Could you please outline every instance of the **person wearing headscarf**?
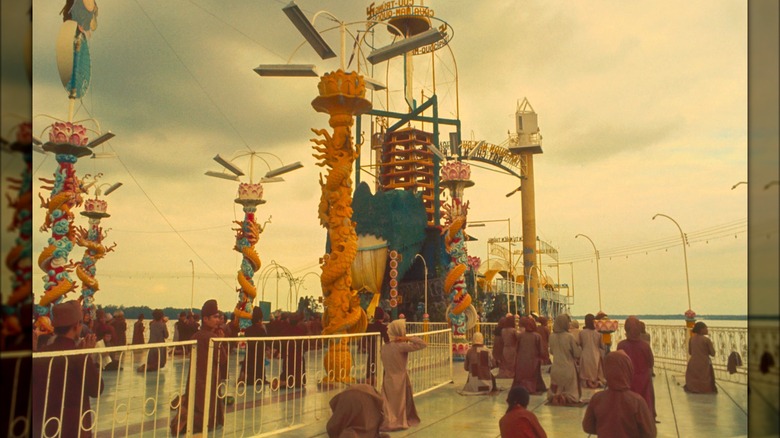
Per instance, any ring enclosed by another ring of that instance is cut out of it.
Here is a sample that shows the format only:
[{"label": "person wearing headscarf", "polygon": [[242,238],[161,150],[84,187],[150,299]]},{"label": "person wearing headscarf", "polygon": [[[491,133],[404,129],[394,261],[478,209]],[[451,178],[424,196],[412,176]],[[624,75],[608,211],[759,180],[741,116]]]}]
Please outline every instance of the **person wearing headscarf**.
[{"label": "person wearing headscarf", "polygon": [[118,346],[123,346],[127,344],[127,323],[125,319],[123,311],[119,310],[114,312],[114,316],[110,323],[114,329],[115,335],[114,343]]},{"label": "person wearing headscarf", "polygon": [[[247,341],[246,353],[242,365],[239,377],[239,381],[245,382],[249,385],[267,384],[264,373],[264,369],[266,357],[265,352],[265,341]],[[263,323],[263,313],[261,307],[255,307],[253,310],[251,320],[253,324],[245,329],[245,334],[246,338],[258,338],[267,336],[266,326]]]},{"label": "person wearing headscarf", "polygon": [[582,423],[584,433],[595,434],[600,437],[621,437],[654,438],[658,435],[652,413],[645,400],[630,389],[633,372],[632,360],[621,349],[607,354],[604,361],[604,366],[607,383],[607,388],[593,395],[587,407]]},{"label": "person wearing headscarf", "polygon": [[366,384],[354,384],[331,398],[330,403],[332,414],[326,425],[326,429],[329,438],[377,438],[381,436],[379,431],[384,419],[383,406],[384,402],[381,396],[374,387]]},{"label": "person wearing headscarf", "polygon": [[530,411],[526,409],[530,400],[529,393],[521,386],[517,386],[510,389],[507,399],[508,408],[506,412],[499,422],[501,438],[546,438],[547,436],[536,416]]},{"label": "person wearing headscarf", "polygon": [[574,336],[575,340],[579,343],[579,333],[581,332],[580,325],[578,321],[573,319],[570,323],[569,330],[570,333]]},{"label": "person wearing headscarf", "polygon": [[641,323],[637,317],[633,316],[629,316],[624,323],[624,329],[626,334],[626,338],[618,343],[617,350],[623,350],[631,359],[634,372],[631,383],[631,390],[642,396],[645,400],[655,419],[656,415],[653,383],[652,380],[652,371],[654,363],[654,358],[650,345],[640,339],[642,329]]},{"label": "person wearing headscarf", "polygon": [[715,357],[715,351],[712,341],[706,336],[708,333],[708,327],[704,322],[700,321],[695,323],[689,340],[688,349],[690,356],[686,370],[686,383],[684,387],[685,391],[693,393],[717,393],[712,363],[710,357]]},{"label": "person wearing headscarf", "polygon": [[551,364],[549,342],[550,336],[549,319],[543,316],[538,317],[539,326],[536,331],[541,335],[542,347],[542,364],[547,365]]},{"label": "person wearing headscarf", "polygon": [[594,315],[589,313],[585,317],[585,325],[583,330],[579,334],[579,343],[582,349],[582,353],[580,361],[579,374],[580,381],[582,386],[588,388],[599,388],[606,382],[603,371],[603,358],[606,353],[601,334],[595,330],[595,319]]},{"label": "person wearing headscarf", "polygon": [[501,317],[497,323],[496,327],[493,334],[493,342],[492,353],[495,363],[499,368],[504,360],[503,353],[503,339],[501,335],[501,332],[506,324],[506,317]]},{"label": "person wearing headscarf", "polygon": [[282,361],[282,367],[279,379],[281,388],[302,388],[306,383],[306,371],[305,366],[304,353],[307,347],[305,343],[306,329],[303,324],[299,324],[303,316],[303,313],[296,313],[286,312],[282,315],[281,336],[294,337],[294,339],[282,341],[280,354]]},{"label": "person wearing headscarf", "polygon": [[375,384],[378,365],[377,360],[378,353],[382,345],[390,342],[387,332],[387,325],[383,322],[385,314],[384,310],[380,307],[376,307],[373,320],[367,327],[366,333],[378,333],[382,341],[377,343],[377,336],[364,336],[367,356],[366,371],[366,381],[371,385]]},{"label": "person wearing headscarf", "polygon": [[[155,309],[152,314],[154,319],[149,323],[150,333],[149,344],[160,343],[164,343],[169,335],[166,323],[164,321],[165,315],[161,309]],[[151,348],[147,357],[147,361],[145,365],[141,365],[137,370],[139,372],[150,371],[154,371],[164,367],[167,362],[167,347],[160,347],[158,348]]]},{"label": "person wearing headscarf", "polygon": [[[92,437],[94,411],[91,409],[90,398],[95,398],[103,392],[104,384],[99,367],[88,354],[77,354],[33,359],[32,382],[37,383],[32,386],[32,417],[31,422],[32,436],[37,437],[46,436],[77,437]],[[88,334],[78,346],[77,341],[82,325],[82,309],[78,301],[72,300],[53,305],[51,312],[53,329],[56,336],[48,345],[41,346],[41,352],[66,351],[94,348],[97,342],[95,334]]]},{"label": "person wearing headscarf", "polygon": [[382,396],[385,400],[384,415],[384,421],[381,427],[381,431],[390,431],[406,429],[418,425],[420,420],[415,407],[411,382],[407,371],[408,353],[427,348],[426,342],[417,337],[406,337],[405,319],[398,319],[388,324],[388,334],[390,342],[382,346],[380,354],[384,369],[384,375],[382,387]]},{"label": "person wearing headscarf", "polygon": [[145,344],[144,336],[144,332],[145,328],[143,323],[144,319],[143,313],[138,315],[137,321],[134,324],[134,328],[132,340],[132,345]]},{"label": "person wearing headscarf", "polygon": [[484,345],[484,338],[483,334],[479,332],[475,332],[472,337],[472,345],[466,353],[464,363],[464,368],[468,373],[467,381],[460,393],[462,395],[481,395],[488,394],[497,390],[495,379],[490,370],[495,367],[495,363],[489,350]]},{"label": "person wearing headscarf", "polygon": [[516,362],[518,332],[515,327],[514,322],[514,316],[510,315],[505,317],[503,326],[501,326],[500,334],[502,349],[502,358],[499,367],[498,378],[506,378],[510,379],[514,378]]},{"label": "person wearing headscarf", "polygon": [[546,386],[542,377],[541,369],[542,359],[542,346],[541,337],[537,330],[536,323],[531,317],[520,317],[519,325],[526,330],[518,335],[518,342],[516,356],[516,364],[512,388],[520,386],[532,394],[538,395],[546,391]]},{"label": "person wearing headscarf", "polygon": [[548,402],[553,405],[573,405],[579,403],[580,395],[580,389],[575,362],[581,355],[581,348],[568,331],[570,317],[566,314],[560,314],[555,318],[552,335],[550,337],[550,350],[554,359],[550,371],[550,386],[548,394]]}]

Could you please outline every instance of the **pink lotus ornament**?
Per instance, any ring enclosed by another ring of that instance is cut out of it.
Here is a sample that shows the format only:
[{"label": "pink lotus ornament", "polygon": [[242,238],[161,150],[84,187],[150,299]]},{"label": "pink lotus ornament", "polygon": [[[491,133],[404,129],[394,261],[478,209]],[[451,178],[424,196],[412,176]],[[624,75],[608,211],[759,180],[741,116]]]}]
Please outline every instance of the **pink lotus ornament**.
[{"label": "pink lotus ornament", "polygon": [[689,310],[685,311],[684,315],[687,320],[694,320],[696,316],[696,313],[691,309],[687,309]]},{"label": "pink lotus ornament", "polygon": [[55,122],[51,127],[51,131],[49,134],[49,138],[50,142],[58,144],[67,143],[78,146],[86,146],[88,143],[87,131],[84,126],[67,122]]}]

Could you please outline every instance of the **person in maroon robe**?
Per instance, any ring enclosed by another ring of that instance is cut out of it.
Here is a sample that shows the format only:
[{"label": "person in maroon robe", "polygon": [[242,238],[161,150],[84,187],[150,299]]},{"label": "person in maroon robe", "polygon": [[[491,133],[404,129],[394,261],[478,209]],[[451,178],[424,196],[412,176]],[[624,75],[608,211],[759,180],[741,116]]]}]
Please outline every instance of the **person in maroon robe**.
[{"label": "person in maroon robe", "polygon": [[521,317],[519,323],[521,327],[525,328],[525,331],[518,336],[515,372],[512,387],[523,386],[529,393],[537,395],[544,393],[547,389],[542,377],[541,371],[541,367],[543,355],[541,338],[540,334],[536,332],[536,323],[532,318],[526,317]]},{"label": "person in maroon robe", "polygon": [[[205,405],[206,399],[206,382],[210,380],[210,387],[207,429],[211,430],[224,424],[225,402],[217,397],[217,387],[220,382],[227,378],[228,367],[227,362],[228,356],[227,349],[224,343],[216,343],[213,348],[212,367],[212,375],[207,375],[210,339],[217,337],[216,331],[221,319],[216,300],[212,299],[204,303],[201,310],[202,324],[199,330],[190,338],[197,341],[197,359],[195,375],[188,374],[187,389],[190,385],[190,379],[195,378],[195,394],[193,418],[193,433],[201,433],[206,419]],[[172,429],[181,431],[187,420],[184,416],[176,416],[175,420],[180,422],[176,425],[172,425]],[[189,397],[193,395],[187,393],[184,397]]]},{"label": "person in maroon robe", "polygon": [[[88,354],[37,358],[33,362],[33,382],[37,382],[32,387],[32,436],[54,436],[87,438],[92,437],[93,414],[87,412],[91,411],[90,399],[102,394],[104,386],[100,370]],[[74,300],[55,305],[52,309],[52,321],[56,338],[48,345],[42,346],[40,352],[78,350],[76,342],[82,328],[82,313],[80,304]],[[90,334],[83,338],[80,349],[94,348],[97,341],[95,334]],[[49,420],[55,417],[61,421]]]},{"label": "person in maroon robe", "polygon": [[607,354],[604,361],[605,376],[607,381],[607,389],[594,394],[588,404],[582,423],[583,431],[589,434],[595,434],[600,437],[621,437],[654,438],[658,435],[652,413],[645,400],[641,396],[630,389],[633,372],[632,361],[622,349]]},{"label": "person in maroon robe", "polygon": [[[516,386],[511,389],[507,398],[508,409],[499,422],[501,438],[546,438],[547,436],[536,416],[530,411],[526,409],[530,399],[528,391],[521,386]],[[530,321],[535,324],[533,320]]]},{"label": "person in maroon robe", "polygon": [[[265,379],[264,370],[266,357],[265,352],[265,341],[247,341],[246,353],[242,365],[239,380],[245,382],[249,385],[268,384],[269,382]],[[252,326],[245,328],[245,336],[249,338],[267,337],[267,333],[265,325],[263,323],[263,313],[261,307],[255,307],[252,314]]]},{"label": "person in maroon robe", "polygon": [[290,337],[295,337],[296,339],[282,341],[280,354],[282,359],[282,368],[279,380],[281,388],[302,388],[306,384],[304,352],[306,345],[305,346],[306,329],[300,322],[303,315],[295,313],[285,313],[282,318],[281,331],[281,336]]},{"label": "person in maroon robe", "polygon": [[542,343],[542,365],[549,365],[553,362],[551,362],[549,347],[549,340],[551,332],[550,331],[548,318],[541,316],[538,318],[539,326],[537,330],[541,337]]},{"label": "person in maroon robe", "polygon": [[383,342],[378,344],[375,337],[365,337],[366,341],[367,362],[366,363],[366,379],[369,385],[374,385],[376,381],[376,372],[378,367],[377,362],[377,353],[383,344],[389,343],[389,337],[387,333],[387,326],[383,323],[385,312],[381,307],[376,307],[374,315],[374,320],[367,326],[366,333],[379,333]]},{"label": "person in maroon robe", "polygon": [[617,349],[622,350],[628,355],[632,362],[633,368],[633,376],[631,382],[631,390],[643,396],[655,419],[656,415],[654,396],[654,390],[652,380],[652,371],[654,364],[654,357],[649,344],[641,340],[641,335],[642,329],[640,320],[634,316],[629,316],[624,323],[624,329],[626,334],[626,338],[618,343]]}]

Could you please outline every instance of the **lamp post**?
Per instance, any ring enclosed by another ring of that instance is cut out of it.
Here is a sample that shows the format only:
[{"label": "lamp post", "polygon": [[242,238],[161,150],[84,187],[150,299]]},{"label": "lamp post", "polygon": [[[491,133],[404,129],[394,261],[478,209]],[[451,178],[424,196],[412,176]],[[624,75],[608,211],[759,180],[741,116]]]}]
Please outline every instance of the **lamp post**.
[{"label": "lamp post", "polygon": [[600,258],[599,253],[594,243],[591,238],[583,234],[578,234],[574,237],[577,238],[581,236],[585,238],[590,242],[593,247],[595,254],[596,260],[597,282],[598,291],[599,307],[599,312],[603,311],[602,306],[601,294],[600,281],[599,258]]},{"label": "lamp post", "polygon": [[688,309],[692,309],[691,304],[690,290],[689,281],[688,269],[687,252],[686,245],[687,247],[687,240],[685,235],[678,223],[674,219],[667,215],[658,213],[652,217],[653,221],[656,217],[661,216],[666,218],[672,221],[677,227],[680,233],[682,243],[684,258],[685,269],[686,279],[687,297],[688,301]]},{"label": "lamp post", "polygon": [[[351,288],[351,267],[357,251],[357,236],[354,223],[351,219],[352,187],[351,175],[355,158],[358,154],[354,147],[351,130],[355,115],[363,114],[371,110],[373,104],[365,98],[367,86],[365,79],[359,72],[345,72],[345,42],[347,24],[326,11],[317,12],[311,23],[295,3],[291,2],[282,9],[291,21],[322,59],[333,58],[335,54],[321,37],[313,23],[320,14],[326,14],[339,24],[341,47],[340,68],[321,77],[318,86],[319,95],[310,103],[316,111],[328,114],[332,134],[324,129],[312,130],[320,137],[313,140],[319,166],[327,170],[325,181],[319,185],[322,191],[318,212],[320,223],[328,232],[331,251],[322,258],[322,270],[321,281],[325,305],[323,335],[363,332],[367,326],[367,318],[359,303],[356,291]],[[352,382],[350,375],[352,360],[348,340],[345,336],[339,340],[332,340],[324,360],[324,366],[327,372],[323,382]],[[436,41],[444,37],[437,29],[434,35],[419,39],[404,38],[392,45],[374,50],[369,56],[372,63],[378,63]],[[270,74],[286,76],[293,74],[281,67]],[[262,76],[268,74],[263,65],[254,70]],[[356,48],[360,51],[362,39],[357,41]],[[311,75],[312,69],[308,69],[304,75]]]},{"label": "lamp post", "polygon": [[424,331],[427,331],[427,324],[429,320],[428,305],[428,271],[427,264],[423,256],[419,254],[415,254],[415,258],[419,258],[423,262],[424,268],[424,312],[423,317],[424,327]]},{"label": "lamp post", "polygon": [[191,304],[190,309],[191,307],[191,312],[189,313],[194,313],[194,288],[195,276],[194,263],[192,259],[188,260],[191,264]]},{"label": "lamp post", "polygon": [[[237,153],[233,158],[228,160],[217,154],[213,159],[223,167],[223,172],[208,171],[204,173],[208,176],[235,181],[240,181],[239,177],[245,175],[242,169],[232,163],[239,158],[249,156],[249,183],[239,183],[237,197],[234,202],[242,206],[244,213],[243,221],[233,222],[240,227],[233,229],[236,233],[234,249],[242,255],[241,267],[237,273],[237,281],[239,285],[239,291],[238,302],[234,310],[234,319],[238,330],[244,330],[250,326],[253,309],[253,303],[257,292],[253,277],[262,264],[259,255],[254,248],[266,225],[270,222],[271,217],[261,226],[255,221],[255,214],[258,206],[266,202],[263,198],[264,189],[262,183],[284,181],[281,175],[300,168],[304,165],[298,162],[285,166],[280,158],[270,153],[250,150]],[[257,184],[254,180],[254,159],[260,159],[269,169]],[[269,155],[275,157],[283,166],[273,169],[261,155]]]}]

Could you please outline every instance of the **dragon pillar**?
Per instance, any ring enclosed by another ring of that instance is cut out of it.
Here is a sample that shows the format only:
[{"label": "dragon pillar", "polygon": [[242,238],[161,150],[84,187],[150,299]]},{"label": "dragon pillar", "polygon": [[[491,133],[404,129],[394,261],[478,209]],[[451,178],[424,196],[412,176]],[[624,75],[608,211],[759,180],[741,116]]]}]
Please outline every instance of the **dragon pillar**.
[{"label": "dragon pillar", "polygon": [[32,301],[32,268],[29,262],[32,252],[32,213],[31,209],[32,191],[31,173],[32,159],[32,126],[28,121],[17,126],[16,141],[10,145],[10,151],[15,152],[21,152],[24,160],[24,168],[20,178],[7,178],[10,184],[9,188],[17,191],[16,197],[6,194],[9,207],[13,209],[13,215],[7,230],[19,232],[13,246],[6,257],[5,262],[11,273],[11,290],[3,304],[3,335],[8,336],[20,334],[22,329],[19,317],[19,310],[21,306]]},{"label": "dragon pillar", "polygon": [[111,216],[107,212],[107,202],[96,197],[85,201],[85,210],[79,213],[89,219],[89,228],[77,227],[75,243],[85,249],[81,262],[76,264],[76,275],[82,281],[81,300],[83,310],[90,313],[94,319],[95,314],[94,295],[99,289],[99,281],[95,278],[96,272],[96,262],[105,256],[107,252],[112,251],[116,244],[106,247],[102,243],[107,234],[100,225],[102,219]]},{"label": "dragon pillar", "polygon": [[76,284],[71,280],[72,264],[67,260],[75,241],[75,231],[71,209],[82,204],[82,194],[87,192],[76,175],[74,166],[78,158],[92,154],[91,150],[86,147],[88,140],[85,127],[69,122],[57,122],[52,125],[48,142],[43,145],[44,150],[54,153],[58,166],[53,180],[40,178],[49,185],[41,187],[51,190],[50,198],[45,201],[41,195],[41,207],[46,208],[45,221],[40,229],[41,233],[49,230],[53,233],[38,259],[38,265],[44,272],[44,292],[34,310],[37,316],[48,316],[52,305],[62,301],[67,293],[76,290]]},{"label": "dragon pillar", "polygon": [[472,298],[467,289],[464,275],[469,265],[466,243],[466,235],[464,231],[466,225],[469,202],[463,202],[463,193],[465,188],[473,186],[474,182],[470,180],[470,165],[455,160],[443,166],[441,173],[441,186],[449,188],[452,200],[450,204],[444,206],[443,216],[446,222],[443,231],[445,247],[450,257],[447,273],[444,284],[444,291],[450,301],[447,311],[447,318],[453,330],[453,355],[456,360],[464,360],[468,345],[465,332],[477,323],[477,312],[471,303]]},{"label": "dragon pillar", "polygon": [[239,227],[234,229],[236,233],[236,241],[234,250],[242,254],[241,268],[237,273],[237,280],[239,284],[238,295],[238,302],[234,310],[235,319],[238,323],[238,329],[243,331],[252,324],[253,303],[257,292],[253,277],[261,265],[260,257],[254,248],[263,230],[254,219],[257,206],[267,202],[262,199],[263,189],[261,183],[241,183],[239,187],[238,196],[234,201],[243,206],[244,220],[235,222]]},{"label": "dragon pillar", "polygon": [[[321,161],[318,165],[328,170],[324,183],[320,176],[321,196],[318,212],[321,225],[327,229],[331,251],[322,258],[321,271],[321,282],[324,299],[323,335],[334,334],[359,333],[364,332],[367,326],[367,317],[360,305],[357,292],[352,289],[351,267],[357,253],[357,237],[352,219],[352,175],[353,164],[359,152],[353,146],[351,131],[355,115],[366,113],[371,109],[371,103],[365,99],[365,82],[358,73],[339,70],[322,76],[318,85],[319,96],[311,102],[316,111],[329,114],[329,124],[333,130],[332,135],[323,129],[311,129],[314,133],[322,137],[310,140],[316,145],[312,148],[319,152],[313,156]],[[331,341],[324,363],[327,374],[322,382],[349,382],[352,360],[347,339],[343,337],[341,341]]]}]

